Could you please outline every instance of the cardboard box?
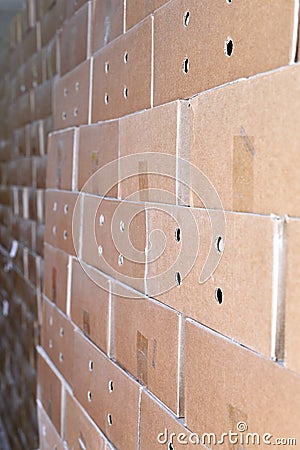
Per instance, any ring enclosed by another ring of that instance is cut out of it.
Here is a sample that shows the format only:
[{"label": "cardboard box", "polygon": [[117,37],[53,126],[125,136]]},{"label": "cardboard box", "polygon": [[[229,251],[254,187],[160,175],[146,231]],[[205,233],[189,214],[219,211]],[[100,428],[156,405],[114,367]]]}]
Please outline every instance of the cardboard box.
[{"label": "cardboard box", "polygon": [[[139,201],[155,201],[163,203],[177,203],[177,188],[176,184],[177,172],[177,161],[176,157],[179,147],[182,157],[189,154],[184,152],[189,150],[189,111],[188,102],[182,101],[178,101],[135,114],[120,119],[120,151],[119,193],[121,198]],[[160,154],[166,154],[170,155],[166,163],[165,156]],[[147,152],[153,153],[150,155],[144,154]]]},{"label": "cardboard box", "polygon": [[106,46],[110,42],[123,33],[124,13],[124,4],[123,0],[109,0],[105,2],[101,0],[93,0],[92,25],[92,53],[94,53],[98,50]]},{"label": "cardboard box", "polygon": [[101,273],[90,267],[73,259],[72,262],[71,300],[71,317],[74,323],[103,351],[109,355],[111,341],[110,330],[111,311],[110,298],[110,287],[108,278]]},{"label": "cardboard box", "polygon": [[34,116],[35,120],[44,119],[52,114],[52,107],[53,85],[53,81],[49,80],[35,88],[34,92],[34,96],[35,114]]},{"label": "cardboard box", "polygon": [[139,400],[140,394],[139,389],[139,385],[110,360],[106,357],[84,337],[75,331],[75,338],[74,347],[75,351],[74,364],[74,394],[86,411],[113,444],[117,448],[121,450],[137,450],[138,446],[138,430]]},{"label": "cardboard box", "polygon": [[47,353],[54,364],[63,376],[66,381],[72,386],[73,384],[73,368],[74,346],[74,327],[70,320],[57,309],[55,305],[51,303],[44,298],[43,303],[43,312],[42,327],[41,344],[43,348]]},{"label": "cardboard box", "polygon": [[[81,259],[85,262],[97,268],[112,277],[142,292],[145,290],[144,284],[145,270],[146,220],[144,205],[136,203],[126,202],[121,203],[117,201],[111,200],[85,195],[83,199],[82,244],[80,251]],[[79,229],[77,223],[75,233]]]},{"label": "cardboard box", "polygon": [[56,81],[54,88],[54,100],[53,123],[53,129],[55,130],[72,126],[77,126],[82,124],[86,124],[90,122],[90,112],[91,108],[90,103],[90,78],[92,67],[92,59],[84,62],[63,77]]},{"label": "cardboard box", "polygon": [[46,177],[47,159],[47,155],[39,157],[34,157],[33,160],[33,170],[34,176],[33,181],[35,186],[40,189],[46,189]]},{"label": "cardboard box", "polygon": [[[79,134],[78,159],[78,189],[86,192],[117,198],[118,196],[118,165],[119,143],[119,121],[113,121],[111,122],[79,127]],[[109,179],[111,189],[105,191],[101,189],[103,174]],[[114,160],[115,164],[109,164]],[[100,170],[105,166],[107,167],[103,170]],[[98,174],[95,173],[99,170]]]},{"label": "cardboard box", "polygon": [[41,48],[41,30],[40,23],[36,23],[35,26],[25,34],[21,43],[20,43],[23,61],[24,62],[25,62],[33,55],[38,52]]},{"label": "cardboard box", "polygon": [[[297,199],[300,194],[297,168],[298,154],[298,129],[295,125],[295,118],[299,108],[297,98],[300,76],[300,65],[296,64],[271,73],[235,83],[197,96],[191,102],[191,147],[190,160],[210,181],[217,191],[224,209],[269,214],[299,216],[299,206]],[[192,172],[189,184],[195,188],[199,174]],[[187,204],[199,204],[199,200],[193,198]],[[282,110],[286,116],[283,123],[281,114]],[[247,107],[242,99],[249,98]],[[282,148],[287,148],[287,152],[282,152]]]},{"label": "cardboard box", "polygon": [[141,384],[145,386],[178,416],[183,415],[183,392],[182,379],[183,369],[182,352],[183,348],[182,317],[179,313],[141,295],[134,294],[126,288],[114,281],[112,290],[115,293],[112,298],[113,304],[113,356],[117,363],[135,377]]},{"label": "cardboard box", "polygon": [[58,450],[64,450],[63,442],[53,424],[49,418],[39,400],[37,404],[38,422],[39,436],[40,446],[40,450],[52,450],[54,447]]},{"label": "cardboard box", "polygon": [[[149,393],[145,390],[142,390],[140,413],[140,448],[144,450],[169,450],[179,448],[182,444],[183,448],[191,450],[195,447],[190,440],[190,431],[182,425],[182,421],[177,419],[163,404],[159,402]],[[199,444],[198,448],[206,448]]]},{"label": "cardboard box", "polygon": [[[247,0],[242,3],[223,1],[219,4],[205,2],[200,6],[198,0],[174,0],[169,2],[154,14],[154,104],[157,105],[180,98],[188,98],[198,93],[234,80],[274,69],[294,62],[296,43],[296,29],[298,20],[296,4],[294,0],[289,0],[283,5],[281,0],[269,0],[262,3],[258,0]],[[173,43],[171,52],[169,45]]]},{"label": "cardboard box", "polygon": [[44,276],[44,295],[56,304],[58,308],[64,312],[66,312],[67,289],[68,281],[68,269],[69,259],[68,255],[60,250],[45,244],[44,251],[44,259],[45,263]]},{"label": "cardboard box", "polygon": [[[257,433],[259,437],[262,448],[275,444],[275,438],[295,438],[299,441],[299,421],[298,412],[300,378],[280,365],[269,360],[206,328],[191,322],[187,320],[186,327],[186,336],[185,421],[188,428],[201,436],[205,433],[215,433],[218,441],[222,441],[222,434],[231,431],[238,434],[233,437],[240,446],[254,441],[246,441],[248,433]],[[227,436],[223,436],[223,449],[233,448]],[[209,444],[207,435],[205,444],[212,447],[213,439]],[[259,447],[257,435],[254,442]],[[271,407],[276,400],[276,408]],[[283,411],[286,419],[282,420]]]},{"label": "cardboard box", "polygon": [[150,2],[142,2],[138,0],[126,0],[126,30],[127,30],[138,23],[163,5],[169,0],[153,0]]},{"label": "cardboard box", "polygon": [[59,34],[56,34],[50,42],[44,47],[43,52],[43,59],[45,78],[46,80],[50,80],[60,73],[60,51],[59,38]]},{"label": "cardboard box", "polygon": [[66,391],[65,410],[65,433],[64,437],[69,449],[70,448],[75,449],[87,448],[101,450],[106,450],[105,438],[98,428],[69,391]]},{"label": "cardboard box", "polygon": [[63,23],[67,16],[67,5],[65,0],[57,0],[54,2],[51,0],[53,7],[44,9],[45,13],[41,21],[41,39],[42,47],[45,47],[55,35],[56,33],[61,27]]},{"label": "cardboard box", "polygon": [[75,139],[76,129],[69,129],[65,131],[52,133],[48,136],[48,153],[47,176],[46,182],[47,188],[56,189],[71,190],[75,188],[74,182],[76,179],[76,165],[74,168]]},{"label": "cardboard box", "polygon": [[67,14],[68,18],[73,16],[76,12],[79,9],[89,0],[71,0],[67,5]]},{"label": "cardboard box", "polygon": [[[287,368],[300,374],[300,361],[298,349],[300,338],[298,327],[299,312],[298,301],[299,284],[298,271],[298,256],[297,247],[300,240],[300,225],[298,219],[289,219],[288,217],[286,227],[286,239],[285,243],[286,247],[286,255],[281,254],[280,268],[283,279],[286,283],[281,294],[285,303],[285,329],[284,340],[285,348],[284,361]],[[286,272],[285,269],[285,262],[286,264]]]},{"label": "cardboard box", "polygon": [[[91,56],[90,42],[91,26],[91,17],[92,7],[91,2],[88,2],[77,11],[76,14],[64,23],[60,37],[60,46],[61,50],[60,54],[61,60],[60,64],[61,70],[61,75],[63,75],[70,71]],[[80,30],[80,33],[77,31]]]},{"label": "cardboard box", "polygon": [[149,18],[137,27],[120,37],[95,54],[94,58],[93,79],[92,122],[96,122],[109,119],[120,117],[133,112],[151,107],[152,53],[152,18]]},{"label": "cardboard box", "polygon": [[37,397],[40,401],[48,416],[51,420],[57,431],[60,435],[61,429],[61,402],[62,388],[61,381],[58,377],[56,371],[42,349],[38,346],[38,388]]},{"label": "cardboard box", "polygon": [[[273,303],[273,241],[277,224],[276,220],[269,217],[225,212],[224,216],[216,211],[161,205],[155,205],[147,211],[147,234],[150,238],[151,246],[147,254],[146,294],[164,303],[209,327],[269,357],[276,357],[275,339],[276,329],[274,321],[279,313]],[[165,236],[163,240],[155,229],[159,231]],[[259,296],[256,290],[259,285]]]},{"label": "cardboard box", "polygon": [[[77,194],[59,191],[47,190],[46,195],[46,220],[45,241],[49,244],[62,250],[70,254],[75,255],[76,248],[78,248],[78,235],[73,233],[72,227],[73,225],[73,221],[79,221],[78,217],[73,217],[74,208],[78,197]],[[77,209],[77,210],[79,214],[79,209]]]}]

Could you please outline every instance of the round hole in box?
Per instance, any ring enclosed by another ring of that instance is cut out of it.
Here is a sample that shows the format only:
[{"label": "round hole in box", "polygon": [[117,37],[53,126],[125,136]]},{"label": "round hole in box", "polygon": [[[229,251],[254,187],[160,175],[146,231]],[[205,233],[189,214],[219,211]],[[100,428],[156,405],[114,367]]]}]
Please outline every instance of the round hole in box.
[{"label": "round hole in box", "polygon": [[215,293],[215,298],[218,303],[218,304],[222,304],[223,302],[223,292],[221,288],[216,288]]},{"label": "round hole in box", "polygon": [[229,38],[225,41],[224,48],[224,52],[227,57],[231,57],[233,53],[234,47],[233,40],[230,38]]},{"label": "round hole in box", "polygon": [[220,236],[218,236],[215,243],[216,248],[219,253],[222,253],[224,250],[224,241],[222,237]]},{"label": "round hole in box", "polygon": [[110,380],[109,383],[109,391],[110,393],[113,392],[114,388],[114,384],[112,380]]},{"label": "round hole in box", "polygon": [[182,281],[181,278],[181,274],[178,272],[176,272],[175,277],[175,279],[177,286],[180,286]]},{"label": "round hole in box", "polygon": [[190,11],[186,11],[183,17],[183,23],[185,27],[188,27],[190,19]]},{"label": "round hole in box", "polygon": [[181,238],[181,230],[180,228],[176,228],[175,233],[175,240],[178,242],[180,242]]},{"label": "round hole in box", "polygon": [[111,426],[113,424],[112,415],[110,414],[108,414],[107,419],[109,425]]},{"label": "round hole in box", "polygon": [[189,59],[187,58],[185,58],[182,65],[182,69],[184,74],[187,74],[189,71]]}]

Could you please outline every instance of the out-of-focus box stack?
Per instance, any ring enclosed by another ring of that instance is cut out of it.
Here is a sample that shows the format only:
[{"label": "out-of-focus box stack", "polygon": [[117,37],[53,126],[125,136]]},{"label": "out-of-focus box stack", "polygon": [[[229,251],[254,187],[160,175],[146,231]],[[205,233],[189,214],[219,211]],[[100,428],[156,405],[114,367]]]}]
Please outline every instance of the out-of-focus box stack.
[{"label": "out-of-focus box stack", "polygon": [[[231,449],[275,445],[293,445],[300,440],[299,415],[300,393],[298,250],[300,243],[299,121],[300,99],[300,66],[297,60],[299,2],[295,0],[202,0],[178,0],[143,2],[139,0],[55,1],[50,3],[40,22],[44,82],[15,97],[14,103],[9,103],[3,146],[3,202],[17,224],[21,209],[26,222],[37,219],[29,214],[31,195],[38,195],[46,179],[45,207],[40,194],[37,212],[45,211],[44,279],[41,307],[41,344],[38,348],[38,409],[40,449],[180,450],[181,446]],[[47,177],[39,176],[37,167],[45,160],[43,156],[16,157],[8,138],[36,126],[44,137],[52,127],[48,140]],[[24,252],[28,271],[17,269],[18,257],[12,258],[14,278],[6,289],[15,298],[20,272],[30,281],[30,257],[33,253],[30,247]],[[23,116],[27,103],[34,112],[34,121],[28,125]],[[52,125],[46,125],[45,105],[53,105]],[[18,77],[3,77],[11,91]],[[7,319],[2,316],[5,337],[11,333]],[[3,223],[3,234],[12,235],[9,224]],[[30,181],[25,174],[31,163],[34,167]],[[21,292],[17,300],[23,305]]]},{"label": "out-of-focus box stack", "polygon": [[38,317],[41,313],[41,302],[43,267],[45,215],[45,189],[47,154],[47,137],[52,128],[53,87],[55,78],[59,72],[59,37],[57,32],[68,15],[66,1],[27,0],[24,10],[17,15],[10,28],[10,45],[1,55],[1,165],[1,243],[1,305],[0,344],[1,364],[0,375],[1,381],[0,412],[12,449],[33,449],[38,447],[38,438],[36,396],[36,373],[37,359],[35,347],[39,342],[39,330]]}]

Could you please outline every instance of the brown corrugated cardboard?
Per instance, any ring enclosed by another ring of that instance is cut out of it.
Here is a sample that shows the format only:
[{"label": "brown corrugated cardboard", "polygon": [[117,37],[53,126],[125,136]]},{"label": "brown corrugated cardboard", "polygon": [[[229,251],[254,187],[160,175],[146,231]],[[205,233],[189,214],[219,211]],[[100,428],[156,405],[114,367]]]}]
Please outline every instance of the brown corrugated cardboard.
[{"label": "brown corrugated cardboard", "polygon": [[[110,330],[110,304],[109,283],[108,278],[94,269],[82,263],[80,264],[77,260],[73,259],[72,264],[71,306],[71,317],[74,323],[103,351],[108,355],[110,338],[109,334]],[[98,281],[97,285],[94,280]]]},{"label": "brown corrugated cardboard", "polygon": [[126,296],[131,295],[126,288],[113,282],[114,286],[113,292],[119,292],[113,296],[113,356],[116,361],[136,378],[141,384],[145,386],[176,414],[180,416],[183,411],[181,403],[183,399],[181,389],[183,367],[181,357],[183,339],[180,314],[158,303],[137,294],[135,299]]},{"label": "brown corrugated cardboard", "polygon": [[[299,281],[298,270],[299,266],[298,261],[299,254],[298,251],[300,240],[300,223],[298,219],[287,219],[286,232],[286,288],[285,299],[286,303],[285,318],[285,335],[284,339],[285,349],[285,353],[284,358],[286,367],[300,374],[300,368],[299,345],[300,341],[299,326]],[[284,270],[284,259],[282,262],[281,270]]]},{"label": "brown corrugated cardboard", "polygon": [[76,12],[79,9],[89,0],[72,0],[68,2],[67,7],[67,13],[68,17],[72,17]]},{"label": "brown corrugated cardboard", "polygon": [[57,30],[60,29],[63,23],[67,16],[67,3],[63,0],[56,0],[53,5],[49,10],[45,11],[45,14],[41,21],[41,39],[42,47],[45,47],[48,42],[54,37]]},{"label": "brown corrugated cardboard", "polygon": [[53,130],[89,123],[90,105],[90,76],[92,63],[91,59],[81,64],[56,82],[54,88],[54,103],[53,126]]},{"label": "brown corrugated cardboard", "polygon": [[74,398],[73,395],[66,391],[65,410],[65,433],[64,437],[69,449],[70,448],[80,450],[83,448],[87,449],[104,450],[106,449],[105,442],[103,435],[91,419]]},{"label": "brown corrugated cardboard", "polygon": [[110,360],[106,357],[84,337],[75,331],[75,340],[74,375],[74,393],[81,404],[112,443],[120,450],[137,450],[138,446],[138,431],[139,385]]},{"label": "brown corrugated cardboard", "polygon": [[142,2],[139,0],[126,0],[126,30],[127,30],[139,22],[167,2],[169,0],[152,0],[149,2]]},{"label": "brown corrugated cardboard", "polygon": [[101,0],[93,0],[92,25],[92,53],[93,53],[102,48],[118,36],[123,33],[124,11],[124,0],[108,0],[104,2]]},{"label": "brown corrugated cardboard", "polygon": [[50,365],[49,361],[45,359],[46,357],[42,349],[38,347],[38,375],[39,379],[38,388],[38,392],[37,396],[44,408],[47,414],[53,423],[55,427],[60,435],[61,429],[61,392],[62,388],[60,379],[57,376]]},{"label": "brown corrugated cardboard", "polygon": [[[297,64],[271,73],[235,83],[200,95],[191,101],[191,152],[190,161],[198,167],[216,188],[225,209],[266,214],[272,213],[280,215],[288,214],[295,217],[299,216],[299,199],[300,191],[297,172],[299,129],[295,123],[299,107],[298,103],[299,93],[300,65]],[[195,198],[188,203],[200,203]],[[190,186],[196,182],[191,177]],[[247,98],[247,107],[243,100]],[[284,110],[284,120],[281,119]]]},{"label": "brown corrugated cardboard", "polygon": [[75,129],[68,129],[67,131],[51,133],[48,138],[48,153],[47,176],[46,184],[47,188],[68,190],[72,190],[73,184],[73,177],[75,180],[76,173],[76,169],[73,165],[73,155],[75,135]]},{"label": "brown corrugated cardboard", "polygon": [[117,39],[95,54],[94,58],[93,81],[92,122],[120,117],[133,112],[151,107],[152,54],[152,18],[149,18],[137,27]]},{"label": "brown corrugated cardboard", "polygon": [[55,303],[63,312],[66,312],[67,287],[68,279],[68,255],[60,250],[46,244],[45,243],[44,252],[45,265],[44,276],[44,292],[45,296]]},{"label": "brown corrugated cardboard", "polygon": [[146,218],[143,204],[125,202],[121,203],[117,201],[86,195],[83,199],[82,247],[81,252],[82,260],[101,270],[103,272],[133,287],[142,292],[144,291],[145,261],[146,229]]},{"label": "brown corrugated cardboard", "polygon": [[[92,6],[90,1],[83,5],[76,13],[76,14],[64,23],[60,37],[60,45],[61,51],[60,53],[61,61],[60,65],[61,69],[61,75],[65,74],[73,69],[88,58],[90,57],[90,51],[91,17],[91,10]],[[80,33],[77,31],[80,30]]]},{"label": "brown corrugated cardboard", "polygon": [[46,80],[52,79],[56,75],[60,73],[60,54],[59,37],[58,33],[44,48],[42,51],[43,53],[44,75]]},{"label": "brown corrugated cardboard", "polygon": [[[118,169],[119,135],[119,121],[113,121],[106,123],[102,123],[89,126],[84,126],[80,127],[79,132],[78,161],[78,189],[81,190],[84,186],[84,191],[94,194],[98,194],[107,196],[117,198],[118,194]],[[87,185],[85,185],[88,180],[98,170],[113,161],[116,161],[111,170],[107,168],[105,172],[107,178],[109,176],[112,189],[105,192],[100,187],[102,183],[98,183],[99,177],[102,178],[103,171],[100,171],[99,176],[95,175]]]},{"label": "brown corrugated cardboard", "polygon": [[[120,159],[119,192],[122,199],[128,198],[139,201],[157,201],[163,203],[176,203],[176,156],[179,146],[183,158],[185,147],[189,148],[189,133],[188,129],[189,119],[189,111],[188,102],[178,101],[120,119]],[[172,156],[168,162],[168,171],[170,177],[160,175],[166,168],[162,166],[163,162],[159,155],[160,153],[168,154]],[[144,152],[158,153],[155,157],[155,166]],[[134,154],[136,157],[124,158]],[[134,174],[138,175],[128,177]]]},{"label": "brown corrugated cardboard", "polygon": [[[185,386],[186,412],[186,426],[201,436],[205,433],[215,433],[217,441],[221,442],[223,433],[229,433],[231,429],[236,435],[230,436],[240,448],[248,444],[254,443],[256,447],[269,448],[276,443],[277,438],[294,438],[299,441],[299,424],[297,412],[300,399],[300,377],[279,365],[207,329],[187,321],[186,328],[186,382]],[[229,436],[223,436],[222,448],[232,449],[234,441],[230,443]],[[252,439],[252,433],[257,433],[253,441],[246,441],[248,434],[248,439]],[[213,442],[209,443],[207,435],[205,443],[211,447]],[[285,417],[283,421],[283,410]]]},{"label": "brown corrugated cardboard", "polygon": [[72,242],[78,243],[78,239],[77,235],[73,236],[72,227],[74,208],[78,197],[77,194],[68,192],[47,190],[46,195],[46,220],[45,241],[55,247],[59,248],[69,254],[75,254],[74,243]]},{"label": "brown corrugated cardboard", "polygon": [[[262,2],[258,0],[247,0],[243,2],[223,1],[215,4],[207,0],[199,4],[199,0],[174,0],[164,6],[154,14],[154,104],[158,105],[178,98],[186,98],[208,89],[242,77],[246,77],[286,65],[294,61],[297,17],[295,0],[289,0],[283,4],[281,0],[269,0]],[[172,51],[169,50],[172,42]]]},{"label": "brown corrugated cardboard", "polygon": [[[141,395],[140,424],[140,448],[144,450],[168,450],[184,448],[190,450],[196,447],[189,441],[190,435],[190,431],[183,426],[182,421],[178,420],[164,405],[154,399],[147,391],[143,390]],[[196,448],[206,448],[200,445]]]},{"label": "brown corrugated cardboard", "polygon": [[49,418],[40,402],[38,400],[38,406],[37,410],[38,416],[39,434],[40,446],[40,450],[53,450],[54,447],[57,450],[64,450],[63,442],[53,424]]},{"label": "brown corrugated cardboard", "polygon": [[53,81],[49,80],[34,89],[34,105],[35,109],[34,114],[34,119],[37,120],[46,118],[52,114],[52,105],[53,85]]},{"label": "brown corrugated cardboard", "polygon": [[[206,325],[246,345],[267,356],[274,356],[273,328],[272,321],[273,314],[277,313],[274,309],[272,293],[273,251],[273,232],[275,225],[270,217],[231,213],[225,213],[226,224],[221,235],[222,229],[219,225],[220,217],[217,212],[197,209],[157,205],[157,207],[147,211],[147,235],[150,236],[151,246],[148,256],[146,287],[146,293]],[[165,237],[165,241],[161,241],[160,237],[155,230],[161,230]],[[214,227],[219,226],[217,235]],[[257,296],[257,286],[261,295]],[[161,257],[154,258],[162,252]],[[206,278],[202,278],[206,272]]]},{"label": "brown corrugated cardboard", "polygon": [[74,328],[71,322],[57,309],[55,305],[44,299],[43,302],[43,313],[42,326],[41,345],[48,355],[56,367],[61,373],[66,381],[72,386],[73,382],[73,372]]}]

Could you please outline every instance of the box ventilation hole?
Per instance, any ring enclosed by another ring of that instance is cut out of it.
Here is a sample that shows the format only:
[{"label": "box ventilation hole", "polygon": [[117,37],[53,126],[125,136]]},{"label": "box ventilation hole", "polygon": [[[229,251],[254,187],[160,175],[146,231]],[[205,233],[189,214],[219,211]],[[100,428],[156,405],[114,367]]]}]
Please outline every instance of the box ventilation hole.
[{"label": "box ventilation hole", "polygon": [[188,27],[190,19],[190,12],[188,11],[186,11],[183,17],[183,22],[185,27]]},{"label": "box ventilation hole", "polygon": [[99,245],[98,248],[98,255],[101,256],[103,252],[103,248],[102,245]]},{"label": "box ventilation hole", "polygon": [[168,450],[174,450],[174,446],[173,446],[172,442],[169,442],[168,446]]},{"label": "box ventilation hole", "polygon": [[112,415],[110,414],[108,414],[107,419],[109,425],[111,426],[113,423],[112,419]]},{"label": "box ventilation hole", "polygon": [[104,67],[106,75],[107,73],[108,75],[109,69],[109,62],[105,62],[105,66]]},{"label": "box ventilation hole", "polygon": [[124,87],[123,94],[125,99],[129,98],[128,97],[128,88],[126,87]]},{"label": "box ventilation hole", "polygon": [[88,401],[91,402],[92,400],[92,395],[91,391],[88,391],[87,394]]},{"label": "box ventilation hole", "polygon": [[68,234],[66,230],[64,230],[63,235],[64,240],[67,240]]},{"label": "box ventilation hole", "polygon": [[66,97],[68,94],[68,89],[66,88],[64,88],[64,96]]},{"label": "box ventilation hole", "polygon": [[123,233],[125,229],[125,225],[124,221],[120,221],[120,231]]},{"label": "box ventilation hole", "polygon": [[176,228],[175,235],[175,240],[178,242],[180,242],[181,238],[181,230],[180,228]]},{"label": "box ventilation hole", "polygon": [[75,84],[75,90],[78,91],[79,91],[80,85],[81,84],[77,81]]},{"label": "box ventilation hole", "polygon": [[128,60],[128,53],[129,52],[125,51],[124,56],[124,63],[127,64]]},{"label": "box ventilation hole", "polygon": [[104,99],[106,106],[109,102],[109,97],[107,93],[105,93]]},{"label": "box ventilation hole", "polygon": [[219,253],[223,253],[224,249],[224,242],[222,237],[220,236],[218,236],[215,243],[216,248]]},{"label": "box ventilation hole", "polygon": [[110,393],[113,392],[114,388],[114,384],[112,380],[110,380],[109,383],[109,391]]},{"label": "box ventilation hole", "polygon": [[124,259],[123,255],[120,254],[118,258],[118,265],[120,266],[124,264]]},{"label": "box ventilation hole", "polygon": [[60,337],[63,337],[64,335],[64,329],[62,326],[60,329]]},{"label": "box ventilation hole", "polygon": [[180,286],[182,281],[181,278],[181,276],[179,272],[176,272],[175,277],[176,282],[178,286]]},{"label": "box ventilation hole", "polygon": [[189,71],[189,59],[187,58],[185,58],[183,62],[182,69],[185,74],[187,74]]},{"label": "box ventilation hole", "polygon": [[91,373],[94,369],[94,364],[92,360],[90,360],[89,363],[89,370]]},{"label": "box ventilation hole", "polygon": [[215,291],[215,295],[216,301],[220,304],[224,303],[223,302],[223,290],[222,292],[221,288],[217,288]]},{"label": "box ventilation hole", "polygon": [[57,211],[57,206],[58,206],[56,201],[55,203],[54,201],[53,206],[53,211]]},{"label": "box ventilation hole", "polygon": [[74,117],[77,117],[78,115],[78,108],[76,108],[78,107],[74,108]]},{"label": "box ventilation hole", "polygon": [[64,214],[67,214],[68,212],[68,206],[66,203],[64,206]]},{"label": "box ventilation hole", "polygon": [[225,42],[224,50],[225,54],[227,57],[231,57],[233,53],[234,47],[233,42],[231,38],[228,38]]}]

